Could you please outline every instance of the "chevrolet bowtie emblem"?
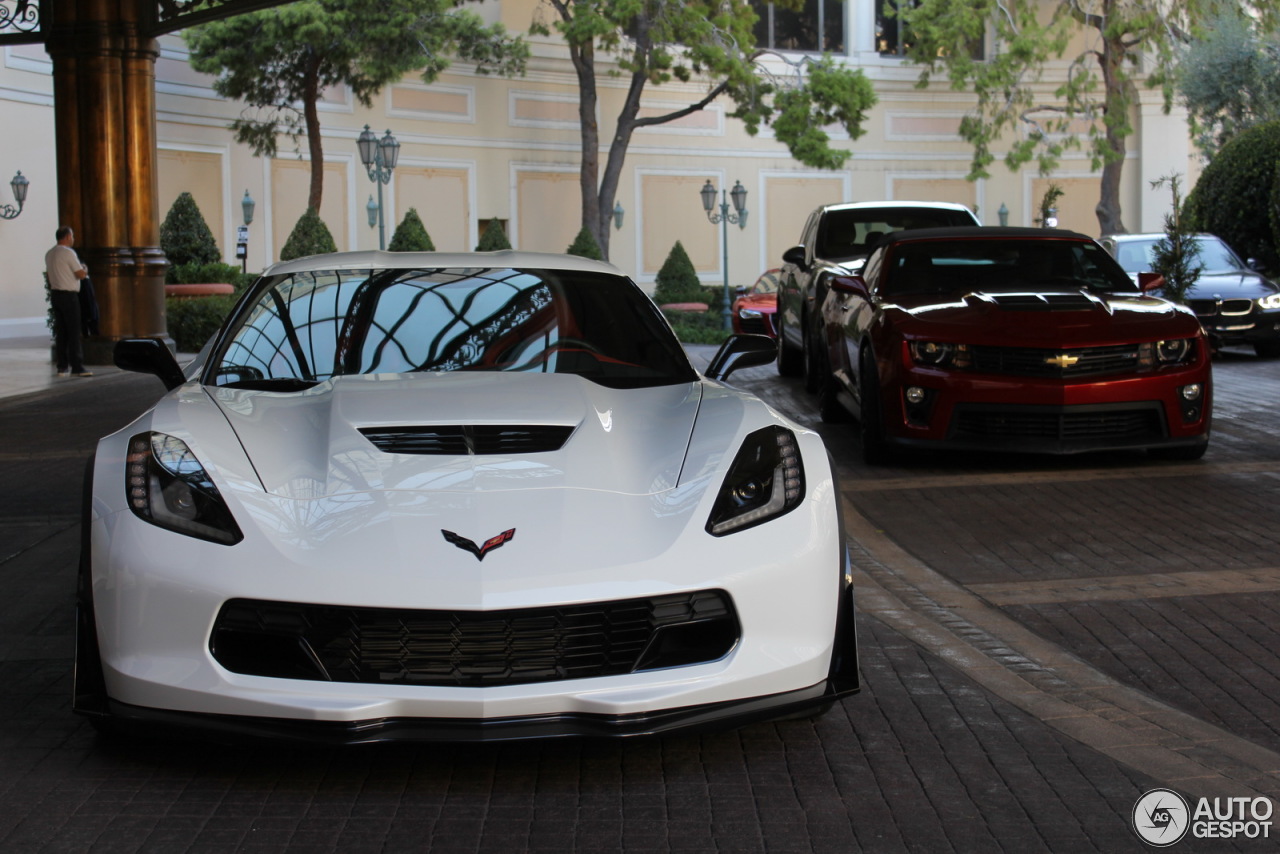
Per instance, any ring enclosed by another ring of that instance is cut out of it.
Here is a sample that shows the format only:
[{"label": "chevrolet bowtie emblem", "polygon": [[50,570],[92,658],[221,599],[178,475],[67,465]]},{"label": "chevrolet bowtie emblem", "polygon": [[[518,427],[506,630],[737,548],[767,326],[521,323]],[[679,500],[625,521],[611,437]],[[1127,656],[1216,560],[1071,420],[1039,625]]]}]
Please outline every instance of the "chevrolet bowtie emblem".
[{"label": "chevrolet bowtie emblem", "polygon": [[1080,361],[1080,357],[1064,353],[1045,359],[1045,364],[1063,369],[1074,365]]},{"label": "chevrolet bowtie emblem", "polygon": [[516,530],[512,528],[486,540],[482,545],[478,545],[474,542],[453,532],[446,530],[441,530],[445,540],[461,549],[472,553],[478,560],[482,561],[487,553],[498,548],[513,539]]}]

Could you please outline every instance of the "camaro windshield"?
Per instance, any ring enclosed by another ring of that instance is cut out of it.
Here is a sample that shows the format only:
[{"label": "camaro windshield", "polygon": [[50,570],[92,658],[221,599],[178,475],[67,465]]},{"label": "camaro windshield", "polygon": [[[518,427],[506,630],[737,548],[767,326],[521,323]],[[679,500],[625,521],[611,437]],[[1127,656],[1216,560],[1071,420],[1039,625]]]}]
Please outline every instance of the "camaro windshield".
[{"label": "camaro windshield", "polygon": [[295,273],[261,281],[224,337],[205,379],[214,385],[282,390],[304,387],[342,375],[466,371],[512,371],[577,374],[612,387],[649,386],[688,381],[695,375],[680,345],[652,302],[626,278],[593,272],[471,268],[458,269],[331,270]]},{"label": "camaro windshield", "polygon": [[963,239],[910,242],[893,247],[885,265],[883,292],[888,296],[916,294],[947,294],[959,292],[1035,292],[1085,289],[1101,292],[1131,292],[1135,290],[1133,282],[1100,245],[1077,240],[1035,239]]}]

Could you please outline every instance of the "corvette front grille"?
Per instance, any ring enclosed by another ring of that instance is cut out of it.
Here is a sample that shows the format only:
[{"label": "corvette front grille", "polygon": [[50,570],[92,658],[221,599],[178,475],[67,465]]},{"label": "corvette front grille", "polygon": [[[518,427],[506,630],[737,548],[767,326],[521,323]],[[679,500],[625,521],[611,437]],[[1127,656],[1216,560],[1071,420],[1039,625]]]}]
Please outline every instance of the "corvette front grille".
[{"label": "corvette front grille", "polygon": [[435,455],[460,455],[521,454],[558,451],[574,431],[574,426],[552,425],[436,425],[428,426],[360,428],[360,433],[385,453]]},{"label": "corvette front grille", "polygon": [[227,670],[248,675],[342,682],[477,687],[534,683],[615,675],[716,660],[728,653],[740,638],[739,622],[728,594],[717,589],[663,596],[579,605],[493,611],[419,610],[340,607],[238,599],[223,604],[209,642],[214,658]]},{"label": "corvette front grille", "polygon": [[1022,376],[1071,378],[1134,371],[1139,363],[1138,345],[1134,344],[1067,349],[1025,348],[978,346],[972,348],[973,370],[988,373]]}]

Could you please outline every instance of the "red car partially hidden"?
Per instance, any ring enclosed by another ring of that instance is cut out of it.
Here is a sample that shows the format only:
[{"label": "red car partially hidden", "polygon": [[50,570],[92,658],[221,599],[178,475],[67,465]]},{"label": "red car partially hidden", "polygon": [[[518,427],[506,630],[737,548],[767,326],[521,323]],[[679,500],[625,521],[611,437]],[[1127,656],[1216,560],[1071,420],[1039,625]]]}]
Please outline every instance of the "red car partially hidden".
[{"label": "red car partially hidden", "polygon": [[776,311],[780,269],[774,269],[765,272],[750,289],[740,295],[734,300],[732,308],[732,326],[735,333],[765,334],[776,339],[777,335],[774,320]]},{"label": "red car partially hidden", "polygon": [[1188,460],[1202,457],[1209,443],[1212,399],[1210,353],[1199,323],[1190,310],[1147,293],[1162,281],[1148,274],[1136,284],[1101,246],[1085,235],[1051,229],[977,228],[923,229],[890,235],[868,259],[861,274],[833,279],[823,306],[826,360],[819,389],[823,419],[837,420],[849,410],[858,416],[866,461],[879,462],[894,448],[952,448],[1065,454],[1110,449],[1144,448],[1157,457]]}]

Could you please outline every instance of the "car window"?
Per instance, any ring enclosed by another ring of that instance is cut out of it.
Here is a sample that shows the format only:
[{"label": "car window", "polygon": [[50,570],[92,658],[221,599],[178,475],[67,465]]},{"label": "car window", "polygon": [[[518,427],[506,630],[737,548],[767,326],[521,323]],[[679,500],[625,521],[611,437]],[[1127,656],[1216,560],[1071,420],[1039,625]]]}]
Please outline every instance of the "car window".
[{"label": "car window", "polygon": [[[1203,272],[1216,273],[1245,269],[1245,265],[1226,244],[1217,237],[1210,236],[1196,238],[1200,250],[1195,262],[1201,267]],[[1154,265],[1154,248],[1161,238],[1154,238],[1149,240],[1130,240],[1117,242],[1116,257],[1122,268],[1128,272],[1135,273],[1151,271]]]},{"label": "car window", "polygon": [[260,284],[226,336],[205,380],[217,385],[270,388],[319,382],[341,375],[478,370],[579,374],[606,385],[631,387],[689,381],[694,375],[684,352],[651,300],[626,278],[597,273],[490,268],[409,270],[319,271],[275,277]]},{"label": "car window", "polygon": [[776,294],[778,290],[778,282],[776,277],[770,274],[767,274],[760,277],[752,288],[750,293],[767,295],[770,294]]},{"label": "car window", "polygon": [[946,209],[885,207],[831,210],[824,216],[817,236],[816,255],[832,260],[864,257],[874,250],[887,235],[900,231],[915,229],[975,225],[973,217],[965,211]]},{"label": "car window", "polygon": [[1037,292],[1084,288],[1104,292],[1135,291],[1134,283],[1101,247],[1090,242],[1047,239],[967,239],[908,242],[894,247],[886,260],[882,291],[887,297],[921,294],[959,294],[973,292]]}]

